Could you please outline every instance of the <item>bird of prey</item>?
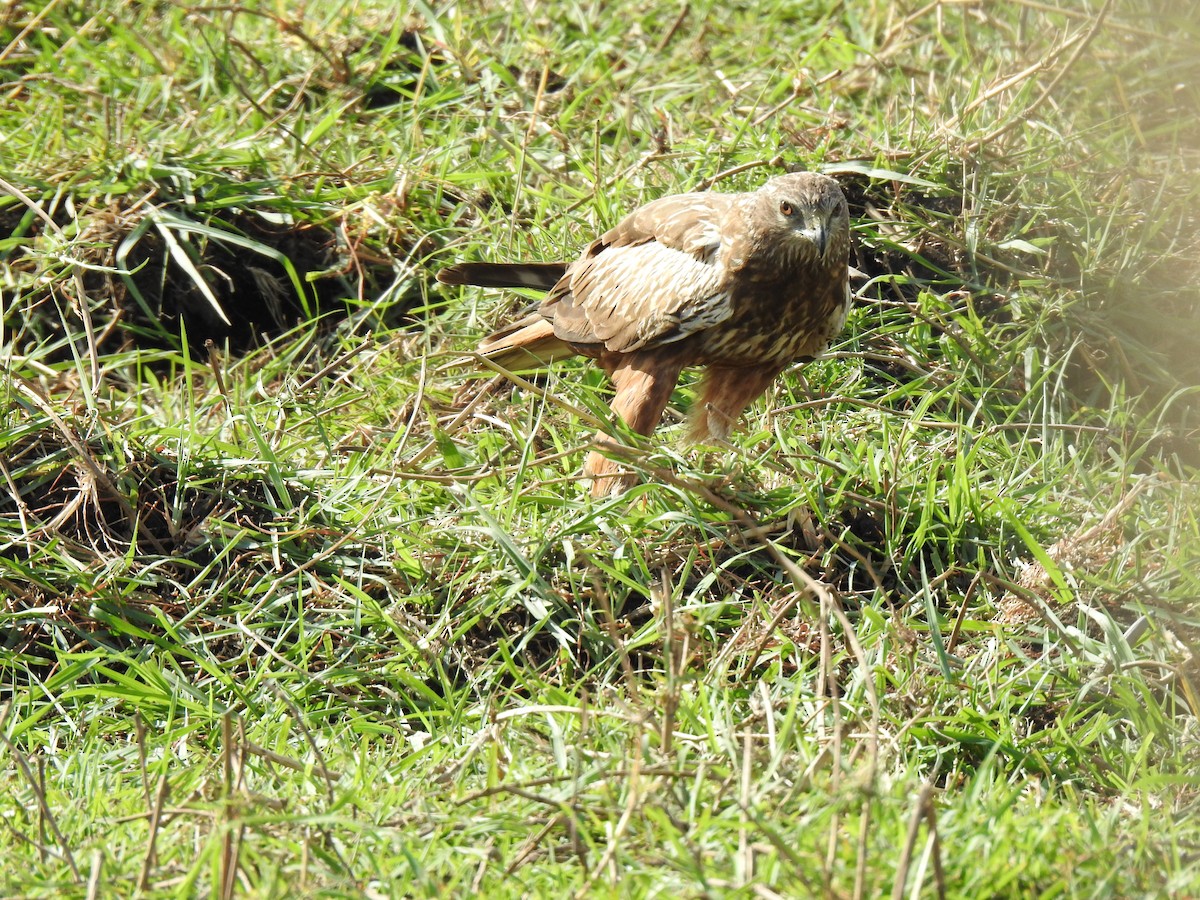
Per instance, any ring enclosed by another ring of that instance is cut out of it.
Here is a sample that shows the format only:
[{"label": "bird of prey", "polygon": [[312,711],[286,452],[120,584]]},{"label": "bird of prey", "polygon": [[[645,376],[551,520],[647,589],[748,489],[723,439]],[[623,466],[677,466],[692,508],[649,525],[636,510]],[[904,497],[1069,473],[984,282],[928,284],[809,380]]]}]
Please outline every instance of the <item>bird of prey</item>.
[{"label": "bird of prey", "polygon": [[[758,190],[742,193],[703,192],[667,196],[640,207],[592,242],[574,262],[512,263],[461,263],[440,270],[437,280],[448,285],[541,289],[548,292],[536,311],[484,339],[477,351],[507,370],[528,370],[577,353],[592,358],[605,370],[616,389],[611,408],[634,433],[653,433],[684,367],[706,366],[700,397],[691,414],[690,439],[723,438],[745,409],[792,362],[809,360],[827,349],[844,324],[851,301],[848,278],[849,226],[847,202],[836,180],[820,174],[801,172],[769,178]],[[623,491],[632,481],[617,463],[593,449],[583,468],[597,497]],[[596,444],[607,443],[601,431]]]}]

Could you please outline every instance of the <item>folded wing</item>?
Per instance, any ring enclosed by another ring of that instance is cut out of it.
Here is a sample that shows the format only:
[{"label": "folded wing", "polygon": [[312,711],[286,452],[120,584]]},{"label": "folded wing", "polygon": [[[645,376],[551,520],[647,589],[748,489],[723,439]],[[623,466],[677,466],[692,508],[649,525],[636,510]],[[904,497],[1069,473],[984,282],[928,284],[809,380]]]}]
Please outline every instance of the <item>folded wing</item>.
[{"label": "folded wing", "polygon": [[728,319],[732,311],[721,252],[723,222],[735,202],[727,195],[705,193],[667,197],[640,208],[590,245],[581,258],[570,265],[539,310],[553,324],[555,336],[572,344],[623,353],[674,342]]}]

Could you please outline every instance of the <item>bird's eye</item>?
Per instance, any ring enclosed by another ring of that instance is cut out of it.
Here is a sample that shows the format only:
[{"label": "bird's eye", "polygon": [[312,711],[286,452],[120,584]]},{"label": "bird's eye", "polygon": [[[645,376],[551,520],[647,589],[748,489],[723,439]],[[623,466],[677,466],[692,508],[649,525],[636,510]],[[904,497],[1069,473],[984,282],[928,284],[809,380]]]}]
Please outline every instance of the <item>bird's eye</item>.
[{"label": "bird's eye", "polygon": [[788,217],[792,216],[794,212],[794,207],[788,200],[784,200],[780,202],[779,207],[780,212],[783,216]]}]

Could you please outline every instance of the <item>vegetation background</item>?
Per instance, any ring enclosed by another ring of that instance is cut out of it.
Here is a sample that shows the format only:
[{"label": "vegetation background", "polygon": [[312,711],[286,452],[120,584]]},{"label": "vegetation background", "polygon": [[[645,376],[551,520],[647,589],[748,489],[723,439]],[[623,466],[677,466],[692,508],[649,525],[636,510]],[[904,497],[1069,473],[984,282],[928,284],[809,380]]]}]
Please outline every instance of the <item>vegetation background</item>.
[{"label": "vegetation background", "polygon": [[[1199,894],[1200,420],[1200,18],[1177,0],[755,0],[239,3],[10,1],[0,5],[0,890],[10,896],[544,896],[1195,896]],[[643,482],[625,497],[593,503],[576,475],[596,422],[607,422],[604,381],[582,361],[520,384],[449,364],[528,299],[437,287],[435,268],[459,258],[563,258],[639,203],[673,191],[745,189],[790,166],[836,174],[852,203],[858,302],[837,352],[785,377],[724,448],[680,446],[677,414],[653,441],[628,450]]]}]

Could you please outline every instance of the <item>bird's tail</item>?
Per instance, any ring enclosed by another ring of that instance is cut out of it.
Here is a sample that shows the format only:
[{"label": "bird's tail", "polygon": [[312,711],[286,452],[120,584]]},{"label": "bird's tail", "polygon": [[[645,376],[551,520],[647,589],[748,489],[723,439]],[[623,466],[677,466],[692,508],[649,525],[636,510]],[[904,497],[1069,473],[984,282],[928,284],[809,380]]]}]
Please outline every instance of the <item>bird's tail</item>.
[{"label": "bird's tail", "polygon": [[[509,371],[526,371],[542,367],[576,353],[570,346],[555,336],[551,323],[537,313],[533,313],[494,333],[482,341],[476,352]],[[437,274],[438,281],[445,284],[501,288],[522,288],[550,291],[566,272],[566,262],[519,263],[497,263],[475,262],[455,264],[442,269]]]},{"label": "bird's tail", "polygon": [[564,276],[567,266],[566,262],[524,263],[497,263],[478,262],[456,264],[441,269],[436,276],[439,282],[451,285],[468,285],[498,288],[525,288],[548,291]]},{"label": "bird's tail", "polygon": [[534,313],[485,338],[480,344],[477,352],[495,364],[511,371],[522,371],[541,368],[558,360],[575,355],[577,351],[554,334],[553,325],[538,313]]}]

